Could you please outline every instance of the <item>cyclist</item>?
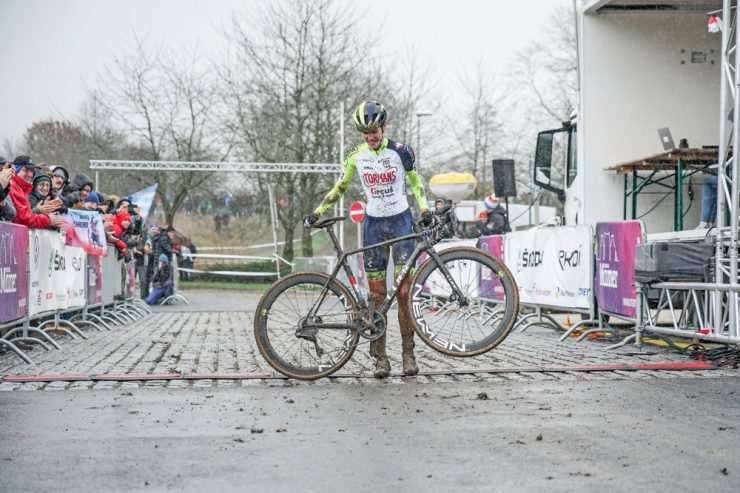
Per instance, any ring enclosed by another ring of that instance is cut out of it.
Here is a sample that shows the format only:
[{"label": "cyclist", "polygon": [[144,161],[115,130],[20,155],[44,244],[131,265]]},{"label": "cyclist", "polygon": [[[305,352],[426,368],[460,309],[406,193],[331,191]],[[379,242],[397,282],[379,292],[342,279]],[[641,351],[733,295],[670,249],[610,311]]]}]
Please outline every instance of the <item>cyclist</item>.
[{"label": "cyclist", "polygon": [[[410,147],[386,138],[384,134],[388,113],[379,101],[366,101],[359,105],[352,116],[357,130],[363,134],[364,143],[349,152],[343,164],[342,176],[316,209],[304,218],[304,224],[309,228],[341,198],[354,174],[358,171],[367,201],[366,216],[363,227],[363,242],[365,246],[389,240],[412,233],[412,216],[406,196],[406,186],[409,185],[421,212],[422,223],[428,225],[433,222],[433,215],[428,209],[426,194],[422,181],[416,170],[414,152]],[[386,274],[389,256],[389,246],[373,248],[364,252],[364,265],[372,297],[378,309],[386,296]],[[402,339],[403,374],[411,376],[419,373],[413,352],[414,336],[412,316],[405,302],[398,302],[398,317]],[[390,365],[386,352],[386,333],[370,344],[370,353],[375,359],[375,378],[386,378],[390,373]],[[393,260],[396,274],[414,251],[414,239],[392,244]],[[405,300],[409,289],[409,276],[399,287],[399,300]]]}]

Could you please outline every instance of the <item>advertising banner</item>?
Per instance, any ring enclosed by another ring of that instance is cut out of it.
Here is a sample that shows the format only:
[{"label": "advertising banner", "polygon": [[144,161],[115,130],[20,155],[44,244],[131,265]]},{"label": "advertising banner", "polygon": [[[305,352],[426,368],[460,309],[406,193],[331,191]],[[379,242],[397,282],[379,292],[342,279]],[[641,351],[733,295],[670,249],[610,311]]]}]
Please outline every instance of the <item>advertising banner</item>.
[{"label": "advertising banner", "polygon": [[[481,297],[505,301],[505,294],[503,286],[498,276],[489,269],[479,265],[479,288]],[[492,235],[478,238],[478,248],[486,252],[505,263],[504,254],[504,237],[501,235]]]},{"label": "advertising banner", "polygon": [[0,323],[8,322],[25,316],[28,308],[27,289],[28,227],[0,222]]},{"label": "advertising banner", "polygon": [[88,254],[102,256],[107,255],[107,241],[103,226],[102,215],[98,212],[69,209],[67,213],[61,216],[66,222],[65,229],[66,237],[65,244],[71,246],[83,248]]},{"label": "advertising banner", "polygon": [[505,235],[504,246],[505,263],[514,276],[519,287],[521,303],[536,304],[567,308],[590,308],[592,298],[592,267],[593,249],[591,229],[587,226],[564,226],[535,228]]},{"label": "advertising banner", "polygon": [[57,232],[37,229],[29,230],[30,264],[29,280],[30,284],[29,295],[29,314],[32,316],[37,314],[62,308],[66,305],[66,291],[59,297],[54,285],[60,282],[60,277],[57,273],[64,269],[66,260],[63,253],[64,243],[63,236]]},{"label": "advertising banner", "polygon": [[65,246],[63,251],[65,256],[65,270],[60,272],[60,276],[63,276],[63,284],[58,286],[57,289],[61,289],[66,291],[66,301],[65,306],[59,308],[66,308],[81,307],[85,305],[86,301],[85,289],[86,287],[86,265],[87,253],[81,248],[77,247]]},{"label": "advertising banner", "polygon": [[108,256],[101,259],[102,293],[103,302],[107,304],[113,302],[115,296],[123,292],[122,286],[123,282],[122,269],[121,263],[116,258],[114,247],[110,246]]},{"label": "advertising banner", "polygon": [[641,221],[633,220],[631,221],[621,221],[597,223],[596,228],[596,267],[594,275],[594,288],[599,308],[605,311],[635,318],[636,314],[635,261],[636,245],[643,243],[644,239]]},{"label": "advertising banner", "polygon": [[85,305],[85,267],[86,258],[84,250],[74,247],[68,247],[64,245],[63,235],[55,231],[31,229],[29,235],[30,253],[31,263],[29,277],[30,287],[29,312],[31,316],[49,311]]},{"label": "advertising banner", "polygon": [[125,264],[126,277],[125,284],[125,294],[130,297],[134,295],[135,287],[135,276],[136,262],[137,261],[133,260]]},{"label": "advertising banner", "polygon": [[91,305],[102,302],[103,297],[102,286],[101,263],[101,257],[88,254],[86,264],[86,274],[85,278],[86,288],[86,295],[87,303]]}]

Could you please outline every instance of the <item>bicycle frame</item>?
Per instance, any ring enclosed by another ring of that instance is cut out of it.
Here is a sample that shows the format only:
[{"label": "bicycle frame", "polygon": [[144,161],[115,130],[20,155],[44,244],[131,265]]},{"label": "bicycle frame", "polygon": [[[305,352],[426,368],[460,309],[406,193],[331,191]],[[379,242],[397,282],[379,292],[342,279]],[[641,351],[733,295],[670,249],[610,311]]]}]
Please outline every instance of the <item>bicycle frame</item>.
[{"label": "bicycle frame", "polygon": [[[387,246],[404,241],[413,239],[417,240],[415,247],[411,255],[395,278],[392,288],[379,308],[375,311],[385,316],[392,304],[404,279],[423,252],[428,254],[437,265],[459,299],[463,300],[464,296],[438,254],[433,248],[433,244],[425,237],[435,230],[428,230],[403,236],[347,252],[343,251],[331,226],[327,226],[326,229],[334,245],[335,253],[339,259],[331,274],[329,280],[320,293],[319,298],[309,312],[306,318],[308,326],[314,325],[310,321],[316,314],[318,308],[323,302],[328,292],[328,285],[335,279],[342,268],[348,277],[354,296],[362,310],[370,310],[361,292],[355,277],[347,261],[349,256],[377,247]],[[345,330],[349,327],[345,324],[322,324],[316,324],[328,329],[341,329]]]}]

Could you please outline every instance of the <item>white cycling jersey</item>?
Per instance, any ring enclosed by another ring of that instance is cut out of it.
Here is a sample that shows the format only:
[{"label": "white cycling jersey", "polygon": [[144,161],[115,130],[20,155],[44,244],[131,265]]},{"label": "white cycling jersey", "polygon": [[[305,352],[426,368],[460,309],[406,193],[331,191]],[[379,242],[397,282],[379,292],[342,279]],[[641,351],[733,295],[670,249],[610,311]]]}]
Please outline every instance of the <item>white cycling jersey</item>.
[{"label": "white cycling jersey", "polygon": [[384,138],[380,148],[374,149],[364,143],[350,152],[343,165],[343,174],[336,186],[330,191],[316,212],[323,215],[342,195],[355,172],[359,173],[363,190],[367,198],[366,215],[373,217],[390,217],[401,213],[409,208],[406,192],[407,180],[422,211],[427,208],[425,192],[419,176],[416,170],[413,150],[406,145]]}]

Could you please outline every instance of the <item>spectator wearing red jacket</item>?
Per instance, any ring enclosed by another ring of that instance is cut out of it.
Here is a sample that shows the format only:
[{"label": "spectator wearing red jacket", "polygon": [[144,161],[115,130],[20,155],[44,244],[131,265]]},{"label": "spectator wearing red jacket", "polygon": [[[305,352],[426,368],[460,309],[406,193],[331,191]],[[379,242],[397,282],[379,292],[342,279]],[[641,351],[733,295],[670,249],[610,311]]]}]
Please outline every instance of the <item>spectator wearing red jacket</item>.
[{"label": "spectator wearing red jacket", "polygon": [[127,245],[123,240],[123,235],[131,224],[131,218],[127,211],[119,211],[114,217],[112,222],[113,224],[113,235],[115,244],[123,256],[127,256]]},{"label": "spectator wearing red jacket", "polygon": [[16,170],[16,175],[11,182],[10,195],[12,201],[16,209],[16,216],[13,222],[19,224],[32,228],[45,228],[51,225],[60,228],[65,224],[64,220],[56,214],[34,214],[28,200],[28,194],[31,193],[33,187],[32,183],[35,166],[30,157],[25,155],[21,155],[16,157],[13,162]]}]

